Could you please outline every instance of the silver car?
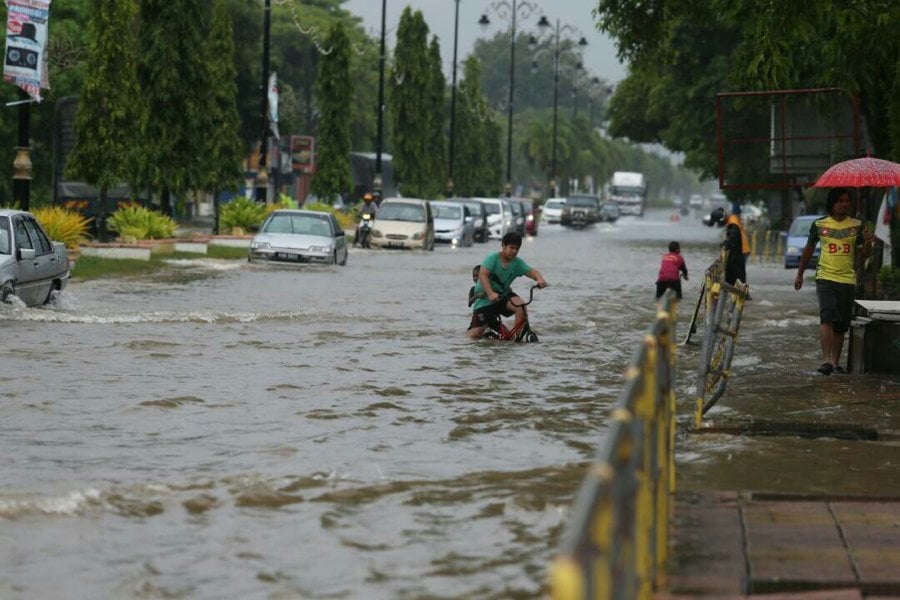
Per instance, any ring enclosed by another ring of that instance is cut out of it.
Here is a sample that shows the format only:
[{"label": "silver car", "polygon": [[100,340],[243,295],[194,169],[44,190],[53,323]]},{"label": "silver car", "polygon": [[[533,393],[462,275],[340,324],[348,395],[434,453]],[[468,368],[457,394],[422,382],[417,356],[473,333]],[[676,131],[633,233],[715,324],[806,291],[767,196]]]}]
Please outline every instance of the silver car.
[{"label": "silver car", "polygon": [[474,239],[474,220],[469,211],[467,205],[458,202],[438,201],[431,202],[434,215],[435,241],[448,243],[460,246],[472,246]]},{"label": "silver car", "polygon": [[336,219],[331,213],[306,210],[283,209],[272,211],[250,243],[248,261],[253,262],[291,264],[305,264],[310,263],[346,265],[348,254],[346,235]]},{"label": "silver car", "polygon": [[70,272],[67,251],[63,243],[52,241],[32,214],[24,211],[8,209],[0,209],[0,301],[9,303],[11,296],[16,296],[27,306],[35,306],[49,303],[53,291],[63,291],[70,277]]}]

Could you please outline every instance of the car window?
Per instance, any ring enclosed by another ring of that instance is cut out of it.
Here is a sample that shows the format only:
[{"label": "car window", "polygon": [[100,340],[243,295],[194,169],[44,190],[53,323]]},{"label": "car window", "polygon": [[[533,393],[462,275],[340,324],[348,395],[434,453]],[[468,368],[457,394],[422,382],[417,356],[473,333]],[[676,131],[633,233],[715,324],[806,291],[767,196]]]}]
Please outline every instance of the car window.
[{"label": "car window", "polygon": [[16,236],[16,241],[17,249],[34,249],[34,247],[23,220],[20,218],[15,220]]},{"label": "car window", "polygon": [[7,219],[0,219],[0,254],[11,254],[9,226]]},{"label": "car window", "polygon": [[549,201],[545,203],[544,208],[547,209],[560,209],[563,207],[563,203],[558,201]]},{"label": "car window", "polygon": [[331,228],[329,224],[325,219],[316,216],[299,214],[279,214],[275,213],[269,220],[263,228],[263,232],[268,233],[315,235],[329,237],[331,236]]},{"label": "car window", "polygon": [[810,229],[811,223],[817,218],[805,219],[795,219],[791,226],[789,233],[790,236],[803,236],[808,234]]},{"label": "car window", "polygon": [[434,218],[453,219],[457,220],[461,218],[461,206],[435,205],[434,207],[435,211]]},{"label": "car window", "polygon": [[477,203],[466,203],[466,206],[468,206],[472,215],[476,216],[480,216],[484,213],[482,208],[483,204]]},{"label": "car window", "polygon": [[565,204],[569,205],[581,207],[597,207],[599,204],[599,200],[595,197],[568,197]]},{"label": "car window", "polygon": [[419,205],[404,203],[383,203],[376,216],[376,220],[385,220],[415,222],[426,222],[426,214],[424,208]]},{"label": "car window", "polygon": [[486,214],[489,215],[500,214],[500,205],[495,203],[487,203],[487,201],[484,205]]},{"label": "car window", "polygon": [[48,254],[52,252],[52,245],[49,239],[37,221],[32,218],[26,218],[24,221],[38,255]]}]

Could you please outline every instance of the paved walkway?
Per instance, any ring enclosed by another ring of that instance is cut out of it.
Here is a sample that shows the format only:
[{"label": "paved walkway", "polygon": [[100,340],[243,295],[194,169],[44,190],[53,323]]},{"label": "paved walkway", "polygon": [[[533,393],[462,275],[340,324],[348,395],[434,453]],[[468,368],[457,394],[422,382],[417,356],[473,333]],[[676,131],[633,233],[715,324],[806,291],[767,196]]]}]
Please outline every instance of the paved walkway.
[{"label": "paved walkway", "polygon": [[671,533],[667,593],[657,595],[661,599],[705,597],[718,598],[792,598],[810,600],[838,600],[886,598],[900,598],[900,498],[863,499],[859,498],[717,492],[717,493],[678,493]]}]

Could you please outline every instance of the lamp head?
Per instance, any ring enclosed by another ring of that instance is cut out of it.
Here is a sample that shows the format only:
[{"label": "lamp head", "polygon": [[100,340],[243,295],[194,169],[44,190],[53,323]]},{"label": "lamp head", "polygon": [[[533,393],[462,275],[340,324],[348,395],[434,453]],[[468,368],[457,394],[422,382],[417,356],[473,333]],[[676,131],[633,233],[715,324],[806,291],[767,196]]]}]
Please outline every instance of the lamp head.
[{"label": "lamp head", "polygon": [[486,29],[490,24],[490,20],[487,15],[488,14],[482,14],[481,18],[479,19],[478,24],[483,28],[481,29]]}]

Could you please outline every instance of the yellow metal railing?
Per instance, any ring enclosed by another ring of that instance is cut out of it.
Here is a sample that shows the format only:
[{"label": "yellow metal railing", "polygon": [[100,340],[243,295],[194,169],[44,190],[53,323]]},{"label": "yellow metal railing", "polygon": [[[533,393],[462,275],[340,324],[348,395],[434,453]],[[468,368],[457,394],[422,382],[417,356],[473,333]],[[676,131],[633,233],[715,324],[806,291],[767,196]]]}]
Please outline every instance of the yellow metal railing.
[{"label": "yellow metal railing", "polygon": [[553,600],[612,599],[648,599],[664,578],[670,513],[675,483],[674,463],[675,409],[674,379],[676,299],[670,290],[659,303],[656,320],[626,370],[625,385],[611,416],[611,425],[577,495],[572,516],[563,535],[560,552],[553,564],[550,578],[551,591]]},{"label": "yellow metal railing", "polygon": [[751,248],[750,255],[750,259],[758,263],[776,263],[783,260],[784,252],[784,233],[778,230],[763,230],[760,229],[749,232],[749,240]]}]

